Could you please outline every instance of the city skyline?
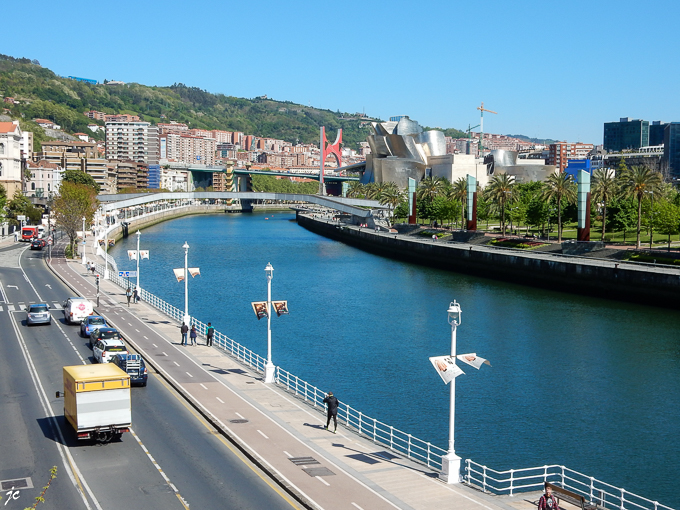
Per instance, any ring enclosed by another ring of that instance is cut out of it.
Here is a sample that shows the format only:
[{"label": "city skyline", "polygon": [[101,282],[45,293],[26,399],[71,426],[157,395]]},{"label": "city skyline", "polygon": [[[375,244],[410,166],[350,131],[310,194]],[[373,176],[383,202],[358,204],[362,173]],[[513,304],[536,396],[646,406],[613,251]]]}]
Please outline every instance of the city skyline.
[{"label": "city skyline", "polygon": [[[579,0],[554,6],[532,0],[513,5],[492,1],[481,6],[434,1],[417,10],[404,1],[343,4],[342,10],[306,2],[274,3],[267,0],[254,9],[246,4],[205,2],[201,10],[186,11],[179,2],[142,4],[122,1],[115,12],[104,4],[73,3],[68,15],[61,6],[40,0],[32,15],[35,26],[55,27],[48,45],[43,38],[29,37],[19,23],[8,26],[0,53],[35,59],[58,74],[163,86],[179,82],[215,93],[248,98],[262,96],[347,113],[361,112],[385,120],[394,115],[408,115],[424,126],[462,129],[479,124],[479,104],[499,113],[484,115],[484,132],[602,144],[603,124],[627,117],[670,122],[680,120],[680,108],[665,83],[672,83],[680,69],[671,52],[680,42],[671,22],[680,12],[679,4],[663,0],[652,10],[641,10],[638,3],[605,1],[594,4]],[[87,36],[74,42],[78,30],[55,30],[80,6],[88,12]],[[659,86],[654,86],[649,73],[654,68],[665,78]]]}]

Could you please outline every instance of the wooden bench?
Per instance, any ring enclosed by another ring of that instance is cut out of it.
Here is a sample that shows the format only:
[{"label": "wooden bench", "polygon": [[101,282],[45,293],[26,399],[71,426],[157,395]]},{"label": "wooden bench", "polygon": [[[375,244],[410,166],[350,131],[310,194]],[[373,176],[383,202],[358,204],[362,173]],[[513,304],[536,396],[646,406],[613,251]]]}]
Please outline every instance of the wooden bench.
[{"label": "wooden bench", "polygon": [[595,510],[598,506],[589,502],[588,502],[584,496],[561,487],[546,481],[544,484],[544,488],[551,488],[553,494],[557,500],[559,506],[560,499],[581,508],[581,510]]}]

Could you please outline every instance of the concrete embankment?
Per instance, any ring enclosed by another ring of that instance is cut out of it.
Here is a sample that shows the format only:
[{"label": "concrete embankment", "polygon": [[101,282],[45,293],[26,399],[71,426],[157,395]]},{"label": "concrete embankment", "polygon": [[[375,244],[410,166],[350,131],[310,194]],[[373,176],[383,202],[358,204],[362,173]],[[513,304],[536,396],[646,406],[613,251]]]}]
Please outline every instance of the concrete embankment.
[{"label": "concrete embankment", "polygon": [[378,233],[372,230],[318,219],[299,213],[297,219],[300,226],[318,234],[382,256],[463,273],[555,290],[680,309],[680,269],[581,257],[522,251],[452,242],[437,241],[392,233]]}]

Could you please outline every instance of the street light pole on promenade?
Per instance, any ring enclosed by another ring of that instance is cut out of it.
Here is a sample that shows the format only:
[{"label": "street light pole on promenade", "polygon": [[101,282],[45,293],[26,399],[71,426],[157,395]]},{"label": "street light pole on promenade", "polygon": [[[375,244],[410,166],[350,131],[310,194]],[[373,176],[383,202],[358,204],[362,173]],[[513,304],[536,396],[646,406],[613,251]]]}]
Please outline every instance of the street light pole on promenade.
[{"label": "street light pole on promenade", "polygon": [[188,326],[190,326],[190,318],[188,310],[188,275],[189,277],[188,268],[188,254],[189,246],[186,240],[183,246],[185,253],[184,277],[185,285],[185,309],[183,322]]},{"label": "street light pole on promenade", "polygon": [[136,266],[137,278],[136,288],[138,297],[141,293],[140,282],[140,240],[141,232],[138,230],[136,234],[137,238],[137,247],[136,262],[137,268]]},{"label": "street light pole on promenade", "polygon": [[[454,446],[455,440],[455,386],[456,378],[454,377],[450,383],[450,406],[449,429],[448,452],[442,458],[442,469],[441,478],[449,484],[459,483],[460,479],[461,458],[456,455]],[[448,321],[451,326],[451,356],[452,360],[456,360],[456,332],[457,328],[461,323],[462,312],[459,304],[454,300],[450,305],[447,311],[448,315]]]},{"label": "street light pole on promenade", "polygon": [[82,233],[83,237],[82,250],[82,264],[86,264],[86,238],[85,227],[86,217],[82,218],[83,222],[83,226]]},{"label": "street light pole on promenade", "polygon": [[108,238],[108,222],[106,222],[105,229],[105,262],[104,279],[109,281],[110,277],[109,272],[108,251],[108,243],[109,245]]},{"label": "street light pole on promenade", "polygon": [[265,268],[267,280],[268,295],[267,296],[267,362],[265,366],[265,383],[274,383],[275,377],[275,367],[272,361],[271,330],[271,316],[272,312],[271,289],[271,281],[273,277],[274,268],[269,262]]}]

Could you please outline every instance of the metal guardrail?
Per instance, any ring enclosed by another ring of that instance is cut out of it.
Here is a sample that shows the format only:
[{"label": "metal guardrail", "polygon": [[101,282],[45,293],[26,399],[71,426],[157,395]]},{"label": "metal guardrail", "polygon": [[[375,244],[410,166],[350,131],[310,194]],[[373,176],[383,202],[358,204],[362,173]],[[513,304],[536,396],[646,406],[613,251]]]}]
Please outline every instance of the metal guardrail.
[{"label": "metal guardrail", "polygon": [[[544,481],[549,481],[584,496],[591,503],[610,510],[675,510],[669,507],[588,476],[560,465],[552,465],[504,471],[497,471],[466,458],[463,482],[489,493],[514,495],[515,493],[542,489]],[[439,471],[442,467],[442,457],[448,451],[377,420],[341,402],[338,411],[338,420],[356,433],[405,457]],[[324,409],[325,392],[283,369],[276,366],[275,382],[315,408]],[[216,330],[213,344],[245,365],[264,374],[266,359]],[[142,289],[140,298],[179,323],[183,320],[184,312],[154,295]],[[128,280],[112,273],[109,280],[124,289],[128,287]],[[206,324],[192,316],[191,321],[201,336],[205,338]],[[101,273],[104,269],[101,264],[96,264],[96,269]]]},{"label": "metal guardrail", "polygon": [[590,503],[604,509],[619,510],[674,510],[669,507],[627,491],[560,465],[550,465],[521,469],[502,471],[496,471],[466,458],[463,479],[465,483],[479,488],[488,493],[513,495],[517,492],[523,492],[543,489],[543,484],[547,481],[555,484],[584,496]]}]

